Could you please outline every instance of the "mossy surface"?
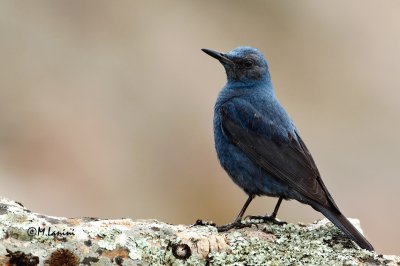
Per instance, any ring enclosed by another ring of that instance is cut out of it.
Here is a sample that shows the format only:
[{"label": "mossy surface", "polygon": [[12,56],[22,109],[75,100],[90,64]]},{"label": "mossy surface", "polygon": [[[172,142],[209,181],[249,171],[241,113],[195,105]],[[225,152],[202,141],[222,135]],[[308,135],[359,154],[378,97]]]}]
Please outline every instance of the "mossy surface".
[{"label": "mossy surface", "polygon": [[276,238],[263,239],[259,237],[248,237],[246,230],[242,233],[239,231],[228,235],[229,248],[223,252],[214,252],[209,255],[211,264],[216,265],[359,265],[375,255],[373,253],[360,249],[354,245],[351,241],[344,237],[338,229],[328,222],[326,225],[317,227],[316,228],[305,226],[290,224],[283,225],[263,224],[259,224],[255,229],[274,236]]},{"label": "mossy surface", "polygon": [[[33,213],[15,202],[0,198],[0,264],[3,265],[9,262],[12,255],[37,257],[41,265],[57,257],[57,252],[68,253],[73,260],[79,261],[80,265],[400,265],[400,257],[379,255],[359,248],[326,219],[316,223],[307,225],[297,224],[278,225],[253,221],[251,226],[240,229],[235,229],[219,234],[214,226],[172,225],[153,220],[135,220],[127,219],[111,220],[89,219],[69,219],[61,217],[52,217]],[[29,235],[28,231],[32,228],[38,229],[39,227],[63,233],[57,236],[44,234]],[[73,232],[73,234],[62,236],[66,232]]]}]

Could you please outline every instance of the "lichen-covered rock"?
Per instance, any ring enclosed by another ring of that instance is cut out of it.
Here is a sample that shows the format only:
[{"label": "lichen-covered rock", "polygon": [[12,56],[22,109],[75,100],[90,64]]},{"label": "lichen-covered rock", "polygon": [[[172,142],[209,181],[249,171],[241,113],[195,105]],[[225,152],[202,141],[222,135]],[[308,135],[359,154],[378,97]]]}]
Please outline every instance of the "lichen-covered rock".
[{"label": "lichen-covered rock", "polygon": [[383,256],[360,249],[329,222],[326,219],[310,225],[293,224],[279,225],[264,223],[257,224],[255,220],[246,222],[254,224],[247,228],[238,229],[219,234],[214,226],[171,225],[154,220],[133,220],[129,219],[103,220],[92,218],[81,218],[73,219],[41,215],[31,212],[20,204],[0,197],[0,265],[21,261],[31,263],[26,265],[196,265],[400,265],[400,258],[393,256]]}]

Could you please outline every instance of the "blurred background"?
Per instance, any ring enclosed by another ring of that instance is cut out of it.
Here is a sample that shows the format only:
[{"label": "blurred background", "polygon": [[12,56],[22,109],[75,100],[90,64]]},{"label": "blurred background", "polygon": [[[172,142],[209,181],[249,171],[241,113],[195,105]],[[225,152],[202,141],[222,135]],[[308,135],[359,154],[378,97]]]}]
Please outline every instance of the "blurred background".
[{"label": "blurred background", "polygon": [[[277,95],[295,122],[316,161],[325,182],[336,202],[347,216],[359,218],[367,237],[379,252],[399,255],[400,149],[400,30],[400,1],[325,1],[309,0],[300,2],[286,1],[69,1],[2,2],[0,12],[0,195],[19,201],[33,211],[51,215],[70,217],[88,216],[108,218],[153,218],[172,223],[191,223],[200,218],[221,224],[231,222],[239,211],[247,197],[228,177],[218,164],[214,148],[212,127],[213,107],[216,97],[226,78],[222,66],[215,60],[201,52],[201,48],[228,51],[240,45],[249,45],[259,48],[268,58]],[[283,203],[277,218],[291,222],[310,222],[323,217],[310,207],[292,201]],[[260,215],[271,212],[276,202],[273,198],[262,197],[255,200],[246,214]]]}]

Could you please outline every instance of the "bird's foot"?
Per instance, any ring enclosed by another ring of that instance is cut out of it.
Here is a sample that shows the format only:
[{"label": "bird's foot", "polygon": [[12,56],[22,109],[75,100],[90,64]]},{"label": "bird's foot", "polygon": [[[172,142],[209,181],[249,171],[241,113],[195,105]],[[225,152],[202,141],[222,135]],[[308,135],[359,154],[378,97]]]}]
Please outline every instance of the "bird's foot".
[{"label": "bird's foot", "polygon": [[214,222],[210,221],[203,221],[202,219],[198,219],[192,226],[212,226],[216,227],[216,224]]},{"label": "bird's foot", "polygon": [[252,225],[250,224],[246,224],[242,223],[242,220],[237,220],[233,222],[232,223],[220,226],[217,226],[218,233],[219,232],[225,232],[233,228],[238,229],[246,227],[250,227]]},{"label": "bird's foot", "polygon": [[273,224],[282,225],[287,224],[287,222],[276,219],[277,218],[271,215],[270,216],[266,215],[267,216],[246,216],[245,219],[252,220],[262,220],[264,222],[272,222]]}]

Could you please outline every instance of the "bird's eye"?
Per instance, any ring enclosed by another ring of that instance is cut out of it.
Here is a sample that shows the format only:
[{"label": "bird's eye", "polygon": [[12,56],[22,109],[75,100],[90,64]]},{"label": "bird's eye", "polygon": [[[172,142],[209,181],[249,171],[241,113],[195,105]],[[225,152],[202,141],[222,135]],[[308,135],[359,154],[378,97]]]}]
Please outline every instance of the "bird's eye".
[{"label": "bird's eye", "polygon": [[247,61],[243,61],[245,62],[243,63],[246,68],[252,67],[254,63],[253,62],[252,60],[245,60]]}]

